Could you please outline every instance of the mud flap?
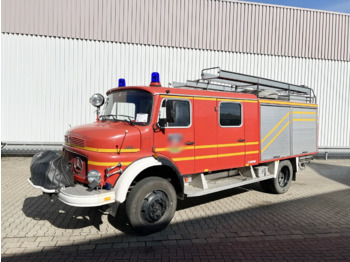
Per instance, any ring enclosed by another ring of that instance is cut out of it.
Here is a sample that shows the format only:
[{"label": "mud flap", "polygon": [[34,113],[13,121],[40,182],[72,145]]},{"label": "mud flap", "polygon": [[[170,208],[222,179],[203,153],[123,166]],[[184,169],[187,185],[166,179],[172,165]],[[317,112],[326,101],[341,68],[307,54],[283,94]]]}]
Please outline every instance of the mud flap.
[{"label": "mud flap", "polygon": [[34,185],[39,186],[45,189],[52,189],[57,190],[63,187],[74,186],[74,178],[73,174],[72,169],[69,162],[63,156],[59,155],[52,151],[46,151],[35,154],[32,160],[30,168],[31,174],[31,181]]}]

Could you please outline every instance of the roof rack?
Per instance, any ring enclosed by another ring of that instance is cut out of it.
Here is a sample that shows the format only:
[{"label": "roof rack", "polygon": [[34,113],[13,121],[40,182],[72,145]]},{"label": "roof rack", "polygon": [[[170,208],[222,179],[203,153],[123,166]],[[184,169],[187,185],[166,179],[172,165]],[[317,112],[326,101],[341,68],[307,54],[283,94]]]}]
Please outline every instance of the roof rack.
[{"label": "roof rack", "polygon": [[187,80],[186,83],[173,82],[171,86],[181,88],[196,88],[206,90],[245,93],[251,93],[256,95],[260,98],[285,100],[290,101],[301,101],[309,103],[316,103],[316,97],[312,89],[303,85],[296,85],[260,77],[242,74],[220,69],[219,67],[215,67],[211,68],[207,68],[202,70],[201,76],[202,78],[198,80]]}]

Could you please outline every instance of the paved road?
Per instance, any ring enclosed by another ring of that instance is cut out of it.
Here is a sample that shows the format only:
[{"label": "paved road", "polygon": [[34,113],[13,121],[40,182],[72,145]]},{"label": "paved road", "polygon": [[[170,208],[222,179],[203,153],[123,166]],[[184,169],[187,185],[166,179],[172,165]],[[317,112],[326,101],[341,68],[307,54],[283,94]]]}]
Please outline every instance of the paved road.
[{"label": "paved road", "polygon": [[177,261],[181,260],[208,261],[219,261],[244,260],[259,261],[282,260],[298,260],[323,261],[327,260],[350,261],[350,160],[316,160],[305,170],[298,174],[297,180],[286,194],[278,195],[264,193],[258,184],[219,193],[199,198],[188,199],[178,203],[178,209],[171,224],[161,232],[147,236],[138,236],[132,233],[123,214],[119,211],[117,219],[102,214],[95,208],[78,208],[67,206],[55,199],[51,200],[31,187],[25,181],[29,174],[30,158],[2,158],[1,169],[1,238],[1,253],[3,261],[75,261],[148,260]]}]

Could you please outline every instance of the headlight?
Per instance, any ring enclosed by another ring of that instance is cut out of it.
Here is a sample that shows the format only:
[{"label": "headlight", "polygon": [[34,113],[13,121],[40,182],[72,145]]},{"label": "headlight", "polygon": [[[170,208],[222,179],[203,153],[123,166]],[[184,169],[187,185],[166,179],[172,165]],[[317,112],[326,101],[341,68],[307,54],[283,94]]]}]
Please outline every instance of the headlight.
[{"label": "headlight", "polygon": [[90,184],[94,182],[95,181],[98,183],[96,184],[100,184],[101,180],[101,174],[96,170],[92,170],[88,173],[87,177]]},{"label": "headlight", "polygon": [[89,100],[92,105],[96,107],[101,107],[104,103],[104,99],[103,95],[102,95],[98,93],[94,94],[90,99],[91,100]]}]

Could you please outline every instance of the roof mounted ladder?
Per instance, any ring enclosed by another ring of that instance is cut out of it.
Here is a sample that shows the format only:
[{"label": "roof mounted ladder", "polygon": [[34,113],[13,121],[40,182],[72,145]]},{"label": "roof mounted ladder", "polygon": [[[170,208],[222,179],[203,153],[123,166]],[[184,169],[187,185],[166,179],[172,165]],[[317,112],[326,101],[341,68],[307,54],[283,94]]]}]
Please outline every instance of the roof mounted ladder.
[{"label": "roof mounted ladder", "polygon": [[246,93],[249,91],[258,95],[261,91],[272,92],[279,96],[279,99],[288,100],[303,100],[310,103],[316,103],[316,98],[312,89],[302,85],[296,85],[264,78],[223,70],[218,67],[203,69],[201,75],[201,79],[193,81],[189,80],[185,83],[172,82],[174,87],[178,87],[197,88],[207,90],[223,91],[230,92],[241,92]]}]

